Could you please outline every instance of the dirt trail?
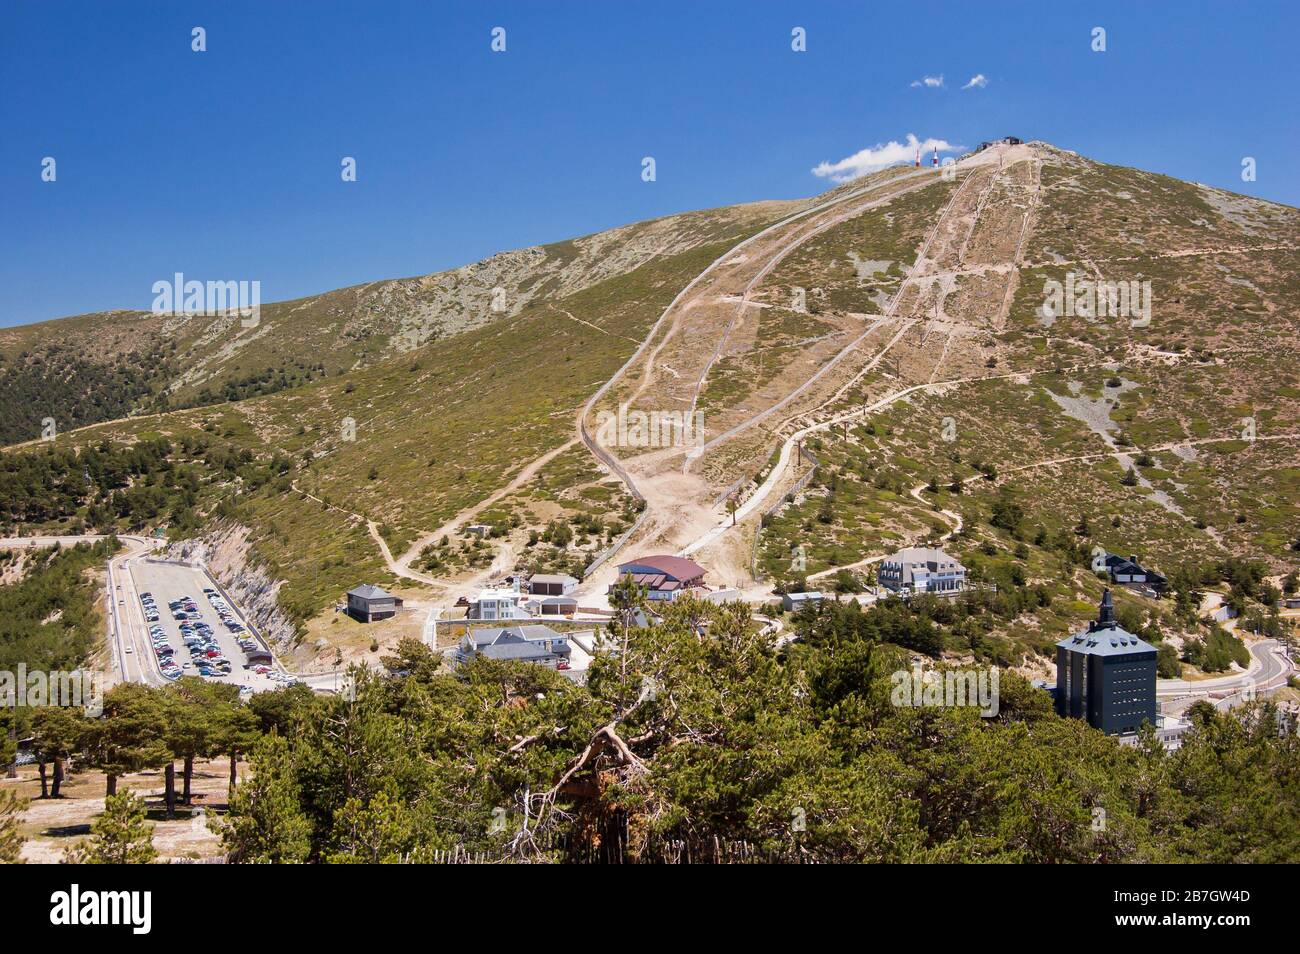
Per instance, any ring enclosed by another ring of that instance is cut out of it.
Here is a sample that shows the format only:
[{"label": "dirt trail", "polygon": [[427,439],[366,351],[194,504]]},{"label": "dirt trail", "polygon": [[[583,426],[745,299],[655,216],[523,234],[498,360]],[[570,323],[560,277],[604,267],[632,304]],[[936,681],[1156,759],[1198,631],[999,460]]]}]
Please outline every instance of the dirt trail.
[{"label": "dirt trail", "polygon": [[[938,264],[928,257],[941,228],[949,225],[948,212],[965,194],[981,168],[997,161],[997,153],[992,151],[960,170],[966,174],[926,236],[913,266],[882,317],[779,399],[688,453],[687,447],[676,452],[689,455],[680,473],[665,470],[665,459],[676,455],[660,452],[623,461],[647,502],[644,524],[628,543],[690,555],[713,545],[733,524],[713,506],[714,490],[704,479],[690,473],[691,460],[785,409],[864,342],[882,324],[893,316],[918,278]],[[744,277],[734,274],[738,261],[734,251],[720,261],[734,266],[726,278],[733,283],[742,278],[737,309],[722,329],[721,338],[705,350],[696,342],[682,340],[682,348],[693,346],[708,357],[692,386],[689,407],[694,409],[705,377],[752,291],[777,263],[810,237],[865,209],[840,210],[780,237],[767,256],[746,256],[744,264],[757,257],[763,266]],[[767,482],[737,509],[734,520],[737,526],[751,516],[785,475],[795,443],[792,437],[783,444]],[[691,311],[699,307],[698,296],[673,317],[669,331],[650,354],[635,395],[645,394],[671,337],[689,324]],[[748,560],[721,549],[711,549],[707,561],[724,583],[748,582]],[[828,406],[881,361],[885,354],[905,336],[917,319],[903,319],[901,327],[831,399],[819,406]],[[584,583],[583,590],[598,595],[614,575],[612,566]],[[660,388],[661,404],[671,406],[673,394]],[[686,355],[673,354],[674,367],[690,362]],[[703,278],[702,274],[686,288],[669,311]],[[718,288],[709,288],[709,297],[716,301],[721,295]],[[620,374],[634,366],[636,355]]]},{"label": "dirt trail", "polygon": [[[751,305],[750,296],[756,287],[783,261],[801,246],[824,232],[904,194],[933,184],[930,180],[923,180],[917,183],[895,190],[832,216],[781,245],[764,265],[748,282],[740,296],[733,317],[721,335],[713,352],[703,368],[696,382],[691,405],[691,413],[696,410],[700,394],[710,371],[720,356],[736,323],[746,308]],[[836,356],[836,361],[846,353],[847,349]]]},{"label": "dirt trail", "polygon": [[[648,518],[637,542],[641,545],[663,545],[683,555],[694,555],[708,547],[707,565],[723,584],[749,585],[749,555],[740,555],[740,547],[713,547],[734,524],[713,505],[707,482],[689,473],[690,455],[681,473],[660,473],[663,455],[654,455],[654,469],[642,471],[639,458],[626,461],[647,495]],[[929,253],[941,228],[948,224],[948,213],[976,180],[970,169],[935,221],[903,283],[877,322],[773,404],[706,442],[701,449],[703,453],[776,414],[800,397],[893,316],[918,278],[933,268]],[[777,462],[765,484],[736,509],[735,526],[754,516],[775,487],[784,480],[798,435],[782,445]],[[908,332],[918,319],[909,317],[849,382],[861,380]],[[776,248],[761,274],[766,274],[773,265],[810,236],[800,233],[786,239],[783,247]],[[822,408],[836,401],[848,388],[846,384]],[[757,283],[751,278],[741,298],[746,297]],[[813,230],[827,228],[832,222],[818,222]],[[606,580],[597,580],[593,586],[602,586]]]},{"label": "dirt trail", "polygon": [[578,323],[609,336],[620,338],[637,343],[637,340],[624,335],[613,333],[589,321],[576,316],[566,309],[557,309],[558,313]]},{"label": "dirt trail", "polygon": [[[743,526],[747,518],[752,520],[766,501],[775,498],[779,489],[789,483],[788,472],[799,443],[807,435],[872,412],[919,391],[994,378],[1021,378],[1042,372],[1015,372],[1008,374],[956,378],[942,382],[933,381],[949,352],[951,333],[937,362],[929,374],[928,382],[898,389],[865,408],[843,413],[818,421],[816,411],[795,416],[778,430],[796,422],[805,425],[787,437],[779,450],[776,462],[763,485],[748,498],[735,514],[735,524]],[[909,277],[928,280],[938,276],[991,271],[1011,275],[994,327],[1004,325],[1029,236],[1041,191],[1041,161],[1031,156],[1023,156],[1031,160],[1032,181],[1028,186],[1030,199],[1020,216],[1020,224],[1011,261],[967,268],[959,261],[956,268],[927,271],[930,244],[939,233],[947,210],[939,216]],[[733,519],[714,508],[714,525],[681,548],[681,555],[708,554],[707,563],[722,561],[721,548],[715,545],[732,529]],[[828,401],[821,405],[821,409],[829,408],[866,374],[870,372],[892,345],[892,341]],[[1189,255],[1238,251],[1233,246],[1214,249],[1176,250],[1158,257],[1185,257]],[[1108,456],[1112,451],[1021,466],[1012,471],[1064,462],[1074,459],[1085,460]],[[941,514],[953,527],[942,539],[948,539],[961,528],[961,515],[945,510]],[[1198,443],[1202,441],[1181,441],[1151,449],[1161,450]],[[977,223],[972,221],[969,232],[960,244],[964,251]],[[1269,440],[1295,439],[1290,435],[1272,435]],[[1226,439],[1212,438],[1203,442],[1210,443]],[[735,428],[727,437],[743,428]]]},{"label": "dirt trail", "polygon": [[394,558],[386,542],[379,532],[377,523],[363,515],[329,503],[319,497],[304,490],[294,481],[290,484],[294,491],[334,512],[353,518],[365,524],[370,535],[380,552],[389,571],[404,578],[429,585],[441,587],[451,585],[423,574],[401,567]]},{"label": "dirt trail", "polygon": [[[444,536],[451,536],[481,512],[523,487],[544,467],[560,455],[569,451],[577,445],[578,439],[574,438],[549,451],[527,464],[510,482],[479,502],[466,508],[436,530],[420,535],[394,564],[407,570],[425,547]],[[438,585],[452,585],[447,582]]]},{"label": "dirt trail", "polygon": [[1206,255],[1229,254],[1253,254],[1265,251],[1294,250],[1300,247],[1294,243],[1271,243],[1251,246],[1217,246],[1159,252],[1140,256],[1126,256],[1099,258],[1087,261],[1067,259],[1022,263],[1024,268],[1058,267],[1062,265],[1078,264],[1140,262],[1152,258],[1168,258],[1173,259]]},{"label": "dirt trail", "polygon": [[508,483],[477,503],[466,508],[438,529],[419,536],[400,557],[395,557],[379,531],[377,521],[329,503],[299,487],[296,482],[290,484],[296,492],[336,512],[364,522],[389,571],[399,577],[450,591],[447,595],[452,597],[473,592],[489,580],[511,570],[515,547],[507,540],[502,542],[489,567],[463,580],[439,579],[412,568],[411,564],[429,543],[453,534],[485,509],[524,486],[541,469],[561,454],[572,449],[579,442],[574,438],[531,461]]},{"label": "dirt trail", "polygon": [[[795,456],[794,451],[808,435],[874,412],[916,392],[987,379],[1026,377],[1026,372],[958,378],[938,383],[933,380],[948,351],[948,341],[926,383],[916,384],[896,390],[867,407],[844,412],[820,421],[816,420],[818,412],[835,405],[853,386],[878,365],[881,360],[914,323],[915,319],[907,325],[870,361],[815,411],[792,419],[787,424],[797,421],[805,425],[786,438],[780,449],[777,460],[764,484],[737,510],[733,521],[738,522],[755,515],[778,487],[789,482],[786,471]],[[907,277],[887,312],[892,313],[911,283],[933,282],[937,277],[962,269],[961,258],[977,225],[977,212],[984,206],[983,195],[976,205],[970,226],[958,249],[955,269],[932,268],[944,253],[942,248],[932,257],[931,252],[936,240],[949,224],[949,233],[956,223],[946,223],[950,212],[956,207],[964,189],[975,179],[969,175],[937,217]],[[719,522],[715,514],[715,525],[681,549],[682,555],[694,554],[712,546],[725,534],[729,526],[729,521]],[[1015,271],[1023,249],[1032,205],[1024,214],[1013,260],[1009,265],[1013,286]],[[942,309],[942,297],[949,289],[944,289],[935,303],[936,317]],[[961,520],[960,515],[948,513],[958,530]],[[989,184],[989,190],[997,183],[996,175]]]},{"label": "dirt trail", "polygon": [[[689,451],[680,447],[622,461],[593,438],[586,425],[587,417],[612,388],[634,383],[624,403],[642,398],[653,389],[655,407],[667,409],[675,405],[688,414],[694,409],[704,378],[725,343],[726,334],[749,303],[745,299],[763,277],[793,249],[819,232],[894,195],[932,184],[937,177],[931,169],[899,174],[787,217],[728,250],[683,288],[661,315],[640,348],[589,400],[576,420],[579,436],[606,469],[623,480],[635,497],[647,502],[637,528],[624,545],[654,545],[674,550],[715,522],[711,504],[715,494],[706,479],[687,473],[673,473],[669,460]],[[615,573],[612,559],[582,585],[583,594],[598,599]],[[730,321],[710,320],[709,306],[733,306]],[[774,406],[755,416],[768,417],[794,397],[789,395]],[[832,365],[851,349],[852,345],[832,360]],[[659,369],[669,369],[670,377],[659,375]],[[680,392],[683,382],[690,390]],[[803,381],[800,392],[811,382]]]},{"label": "dirt trail", "polygon": [[[1106,458],[1119,458],[1127,456],[1131,451],[1114,450],[1046,459],[1005,469],[1000,476],[1069,463],[1093,461]],[[939,543],[945,542],[962,531],[965,522],[959,513],[947,509],[937,511],[930,509],[930,502],[922,496],[927,484],[921,484],[911,489],[910,496],[926,507],[928,512],[943,516],[951,528],[937,539]],[[1240,440],[1240,436],[1234,436],[1175,441],[1146,448],[1150,452],[1166,452],[1186,447],[1225,443],[1234,443]],[[810,574],[806,578],[809,582],[829,576],[844,570],[858,569],[881,561],[886,554],[876,554],[843,566],[835,566]],[[1300,441],[1300,433],[1259,436],[1256,441]],[[963,479],[962,484],[971,484],[986,479],[983,474],[975,474]]]},{"label": "dirt trail", "polygon": [[[583,428],[586,417],[612,386],[629,375],[649,348],[637,386],[626,400],[630,403],[640,398],[658,379],[655,372],[664,349],[678,337],[683,327],[683,318],[691,312],[708,304],[717,294],[696,293],[687,300],[697,288],[725,269],[734,271],[753,266],[754,255],[741,251],[763,242],[783,230],[800,227],[804,220],[873,192],[895,188],[898,184],[920,179],[919,187],[933,182],[934,172],[923,169],[913,172],[907,172],[823,202],[784,218],[734,246],[710,264],[678,293],[653,326],[644,342],[622,367],[590,399],[579,417],[579,429]],[[741,311],[746,291],[736,291],[742,300]],[[655,342],[666,324],[663,337]]]}]

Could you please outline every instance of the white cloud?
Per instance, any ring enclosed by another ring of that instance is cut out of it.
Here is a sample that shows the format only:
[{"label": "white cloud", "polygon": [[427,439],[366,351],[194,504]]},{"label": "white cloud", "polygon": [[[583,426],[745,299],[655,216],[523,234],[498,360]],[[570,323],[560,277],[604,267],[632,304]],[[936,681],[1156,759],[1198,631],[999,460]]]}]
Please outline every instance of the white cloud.
[{"label": "white cloud", "polygon": [[924,76],[922,79],[913,81],[910,85],[912,87],[943,88],[944,84],[944,76],[941,74],[937,76]]},{"label": "white cloud", "polygon": [[974,88],[985,88],[988,84],[988,79],[984,74],[980,73],[972,77],[967,84],[961,87],[964,90]]},{"label": "white cloud", "polygon": [[814,175],[823,178],[828,178],[837,183],[848,181],[885,167],[914,161],[917,150],[921,151],[923,163],[928,161],[927,157],[936,149],[940,152],[952,153],[960,148],[942,139],[929,138],[921,141],[913,134],[908,133],[905,144],[894,141],[869,147],[836,162],[823,161],[811,170]]}]

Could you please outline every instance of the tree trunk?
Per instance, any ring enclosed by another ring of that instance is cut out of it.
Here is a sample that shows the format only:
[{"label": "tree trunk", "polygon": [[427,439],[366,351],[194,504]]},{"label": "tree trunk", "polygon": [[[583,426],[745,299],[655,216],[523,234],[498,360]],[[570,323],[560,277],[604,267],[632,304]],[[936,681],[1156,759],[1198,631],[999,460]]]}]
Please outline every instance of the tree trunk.
[{"label": "tree trunk", "polygon": [[49,793],[47,777],[47,764],[44,760],[38,761],[38,769],[41,785],[41,794],[40,798],[45,799],[49,798]]},{"label": "tree trunk", "polygon": [[175,768],[174,763],[169,761],[165,768],[165,787],[166,817],[170,819],[174,817],[174,812],[176,799],[175,782]]},{"label": "tree trunk", "polygon": [[229,785],[229,793],[233,794],[237,784],[237,771],[238,753],[232,749],[230,756]]},{"label": "tree trunk", "polygon": [[114,774],[108,774],[106,777],[106,797],[111,797],[117,794],[117,776]]},{"label": "tree trunk", "polygon": [[51,792],[51,798],[57,798],[61,797],[61,787],[64,777],[64,763],[62,758],[54,758],[53,778]]},{"label": "tree trunk", "polygon": [[[7,766],[6,775],[9,778],[17,778],[18,774],[17,769],[17,763],[16,759]],[[17,740],[17,731],[15,726],[11,724],[8,730],[9,739],[16,744]]]},{"label": "tree trunk", "polygon": [[191,786],[193,773],[194,759],[193,755],[186,755],[184,761],[183,786],[183,800],[185,805],[191,805],[192,793]]}]

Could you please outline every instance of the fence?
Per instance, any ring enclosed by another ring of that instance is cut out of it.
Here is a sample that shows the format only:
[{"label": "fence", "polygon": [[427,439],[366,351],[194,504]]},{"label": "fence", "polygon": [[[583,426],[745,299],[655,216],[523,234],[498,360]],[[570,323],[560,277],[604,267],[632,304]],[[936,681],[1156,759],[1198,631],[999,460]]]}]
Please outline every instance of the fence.
[{"label": "fence", "polygon": [[630,855],[623,844],[589,846],[578,850],[552,849],[542,851],[539,855],[524,858],[512,856],[504,851],[468,850],[462,847],[433,851],[429,864],[500,864],[523,863],[560,864],[801,864],[818,863],[814,858],[794,848],[786,849],[767,849],[742,840],[714,839],[696,842],[668,841],[644,850],[637,856]]},{"label": "fence", "polygon": [[813,479],[820,464],[815,456],[800,444],[799,454],[811,464],[810,468],[786,493],[781,495],[777,501],[763,512],[759,531],[754,534],[750,557],[752,577],[756,580],[761,580],[766,577],[760,570],[758,562],[759,549],[762,532],[761,527],[764,522],[796,495],[804,490],[809,482]]},{"label": "fence", "polygon": [[763,518],[766,519],[805,489],[809,482],[813,479],[820,464],[817,458],[800,444],[799,455],[811,465],[810,469],[796,481],[794,485],[763,513]]},{"label": "fence", "polygon": [[[634,856],[627,851],[626,832],[616,831],[614,840],[608,843],[566,847],[562,839],[544,839],[536,854],[519,855],[502,848],[468,848],[462,845],[433,850],[420,856],[421,863],[441,865],[512,864],[801,864],[820,863],[813,855],[799,849],[797,845],[774,849],[757,846],[747,841],[714,838],[691,841],[667,840],[647,846]],[[194,858],[172,858],[170,864],[231,864],[226,854]]]},{"label": "fence", "polygon": [[623,546],[626,542],[639,528],[648,515],[648,508],[642,510],[630,527],[625,531],[608,547],[597,556],[583,571],[584,577],[589,576]]}]

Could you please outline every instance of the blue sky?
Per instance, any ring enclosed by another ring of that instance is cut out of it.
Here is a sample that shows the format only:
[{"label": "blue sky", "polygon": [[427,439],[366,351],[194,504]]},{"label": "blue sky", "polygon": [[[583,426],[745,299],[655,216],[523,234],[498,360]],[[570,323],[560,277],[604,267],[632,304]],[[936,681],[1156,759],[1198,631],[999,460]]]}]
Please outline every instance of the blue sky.
[{"label": "blue sky", "polygon": [[[178,272],[199,280],[261,280],[264,301],[287,299],[380,278],[421,274],[473,261],[501,250],[548,242],[682,210],[817,193],[833,184],[812,174],[813,167],[912,134],[967,146],[1005,133],[1046,140],[1091,156],[1300,206],[1296,4],[1177,3],[1067,4],[1019,3],[631,3],[245,2],[71,3],[4,0],[0,19],[0,326],[102,309],[149,307],[152,283]],[[358,182],[340,181],[343,156],[357,158]],[[1257,182],[1240,181],[1242,156],[1257,159]],[[191,51],[192,27],[207,29],[207,53]],[[656,158],[657,182],[641,181],[642,157]],[[791,29],[807,31],[807,52],[791,51]],[[1106,28],[1106,53],[1090,49],[1094,26]],[[489,49],[495,26],[506,28],[506,52]],[[57,181],[40,181],[45,156],[57,161]],[[988,78],[983,88],[960,89],[976,74]],[[942,74],[944,86],[911,85]]]}]

